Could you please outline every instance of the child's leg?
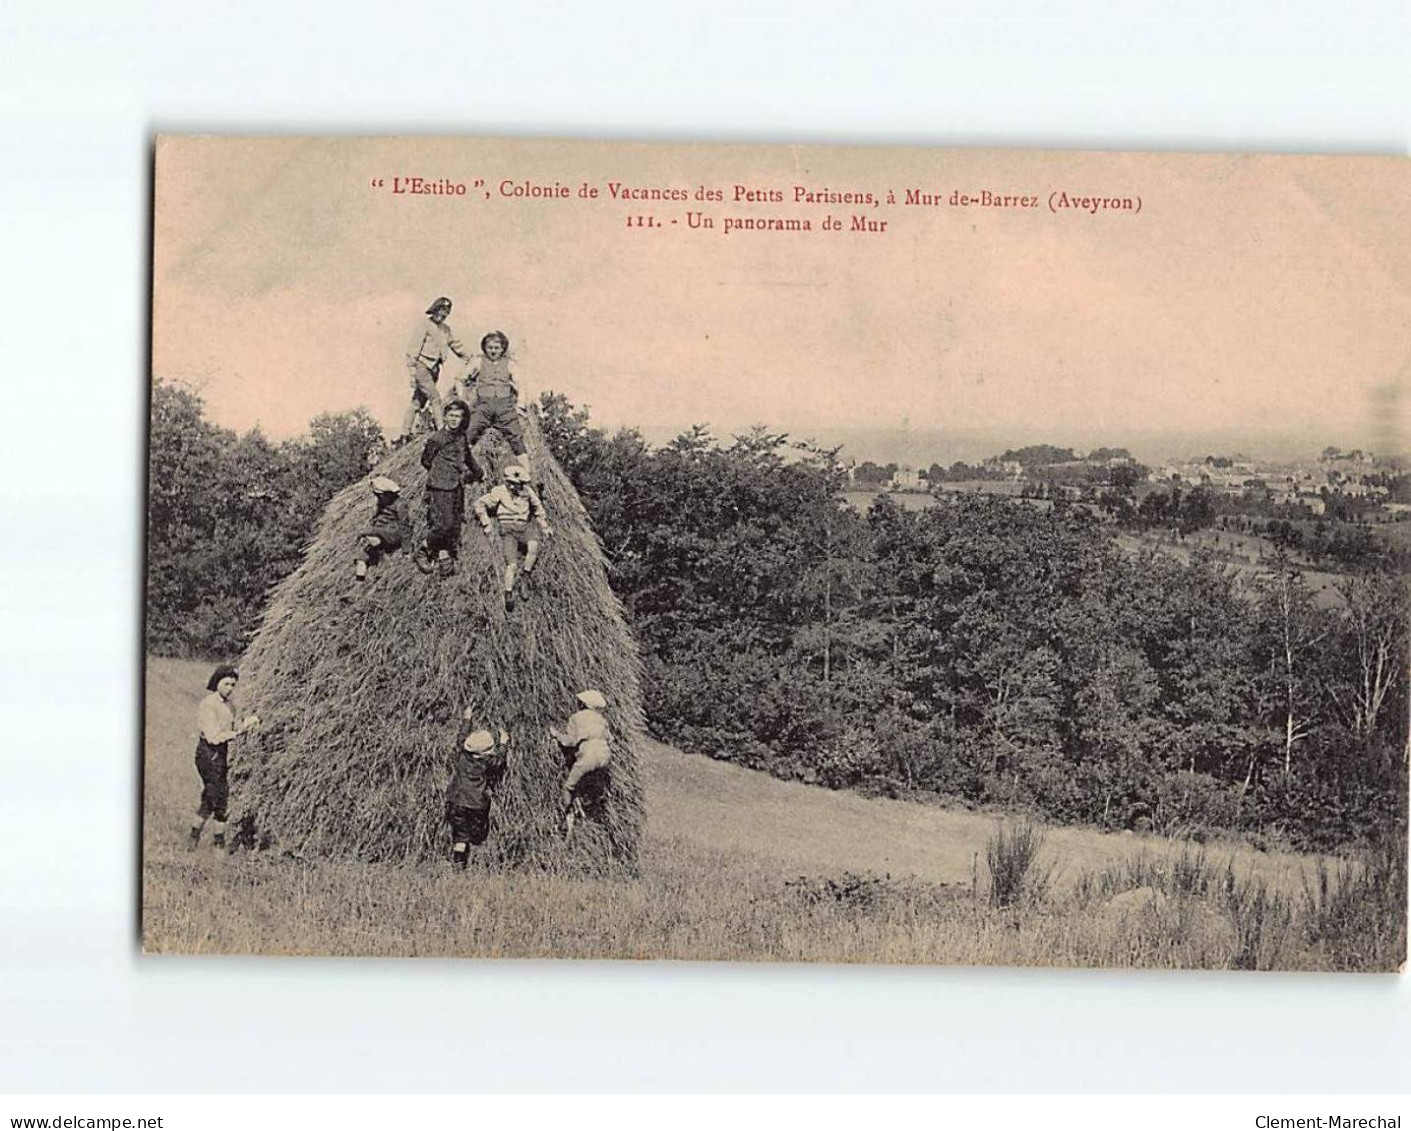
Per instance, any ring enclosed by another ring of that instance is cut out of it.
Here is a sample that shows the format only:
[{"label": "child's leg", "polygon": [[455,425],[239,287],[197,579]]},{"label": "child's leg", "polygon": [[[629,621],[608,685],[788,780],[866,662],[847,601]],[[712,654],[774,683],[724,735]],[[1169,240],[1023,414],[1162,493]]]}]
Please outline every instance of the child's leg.
[{"label": "child's leg", "polygon": [[448,808],[447,816],[451,826],[453,844],[452,861],[456,866],[465,867],[468,856],[468,844],[470,840],[470,831],[469,810],[457,806]]},{"label": "child's leg", "polygon": [[360,551],[355,560],[355,574],[357,578],[362,579],[366,577],[368,568],[377,564],[382,555],[382,539],[375,535],[363,535]]},{"label": "child's leg", "polygon": [[513,590],[518,568],[518,539],[513,533],[503,532],[501,538],[501,546],[505,562],[503,576],[504,591],[508,594]]},{"label": "child's leg", "polygon": [[202,801],[193,819],[189,832],[188,847],[194,849],[198,846],[200,838],[210,814],[203,795]]},{"label": "child's leg", "polygon": [[469,845],[480,846],[487,840],[490,824],[490,810],[487,808],[470,810],[468,815],[467,830]]},{"label": "child's leg", "polygon": [[466,438],[468,447],[475,445],[490,426],[492,419],[485,403],[477,396],[476,400],[472,403],[466,431]]},{"label": "child's leg", "polygon": [[513,397],[495,401],[493,407],[493,424],[504,438],[515,457],[515,462],[532,476],[532,469],[524,437],[523,425],[517,410],[517,401]]},{"label": "child's leg", "polygon": [[450,492],[428,487],[426,495],[427,531],[424,544],[424,555],[428,558],[448,556],[446,547],[453,510]]},{"label": "child's leg", "polygon": [[526,576],[533,570],[539,552],[540,544],[537,539],[530,537],[526,544],[526,551],[523,566],[523,571]]},{"label": "child's leg", "polygon": [[404,415],[400,437],[405,438],[411,438],[415,424],[416,415],[424,399],[417,384],[415,372],[412,374],[412,391]]},{"label": "child's leg", "polygon": [[449,503],[450,511],[447,522],[446,549],[452,558],[458,557],[460,543],[465,517],[465,495],[464,486],[459,486],[451,490]]}]

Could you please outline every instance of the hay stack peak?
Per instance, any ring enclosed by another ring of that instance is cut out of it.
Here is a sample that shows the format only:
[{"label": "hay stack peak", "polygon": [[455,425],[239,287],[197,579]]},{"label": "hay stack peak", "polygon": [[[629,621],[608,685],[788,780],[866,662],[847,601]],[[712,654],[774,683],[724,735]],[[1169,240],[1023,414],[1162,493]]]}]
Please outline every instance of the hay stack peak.
[{"label": "hay stack peak", "polygon": [[[526,432],[530,456],[555,535],[547,540],[534,573],[533,596],[508,613],[502,603],[500,546],[483,537],[468,510],[477,490],[487,490],[513,458],[494,435],[476,450],[488,479],[468,492],[459,573],[449,578],[422,575],[411,557],[426,533],[420,439],[391,454],[364,480],[343,490],[329,503],[301,565],[273,591],[265,617],[242,659],[242,699],[263,720],[232,762],[232,815],[248,840],[301,854],[405,862],[444,857],[450,846],[443,801],[464,708],[474,706],[477,726],[503,728],[512,736],[511,762],[493,809],[491,837],[484,850],[508,863],[563,864],[598,869],[634,861],[643,819],[638,761],[644,740],[637,652],[607,581],[600,544],[575,493],[530,420]],[[548,732],[576,709],[574,694],[586,687],[603,691],[615,740],[609,780],[565,844],[558,818],[557,798],[564,771],[562,753]],[[371,476],[387,475],[400,483],[411,514],[412,540],[378,564],[365,584],[353,580],[352,559],[373,510]]]}]

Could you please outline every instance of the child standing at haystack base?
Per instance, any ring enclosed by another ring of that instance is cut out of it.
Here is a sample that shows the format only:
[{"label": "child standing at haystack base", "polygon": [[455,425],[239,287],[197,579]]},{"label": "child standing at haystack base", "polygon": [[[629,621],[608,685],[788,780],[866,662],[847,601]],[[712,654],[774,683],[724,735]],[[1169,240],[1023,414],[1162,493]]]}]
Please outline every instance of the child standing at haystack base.
[{"label": "child standing at haystack base", "polygon": [[462,525],[464,521],[464,486],[483,479],[483,472],[470,450],[466,433],[468,408],[464,401],[452,398],[444,407],[445,426],[426,441],[421,457],[422,466],[428,470],[426,489],[428,531],[424,544],[416,553],[415,564],[425,574],[433,571],[433,555],[442,577],[455,574]]},{"label": "child standing at haystack base", "polygon": [[365,580],[369,568],[377,565],[384,555],[397,551],[409,536],[409,521],[405,501],[400,498],[401,486],[388,477],[379,476],[372,479],[371,486],[375,502],[375,512],[368,528],[360,532],[361,547],[355,562],[355,577],[360,581]]},{"label": "child standing at haystack base", "polygon": [[523,468],[512,463],[503,470],[504,482],[478,498],[474,504],[475,514],[486,535],[493,542],[496,534],[491,512],[497,519],[505,564],[503,577],[505,606],[509,609],[513,608],[515,584],[520,572],[520,549],[524,551],[522,573],[521,596],[529,596],[528,580],[536,562],[540,546],[539,540],[531,534],[529,525],[532,518],[545,537],[552,534],[541,499],[529,484],[529,473]]},{"label": "child standing at haystack base", "polygon": [[572,714],[563,731],[551,729],[550,733],[571,760],[560,794],[560,805],[568,832],[572,832],[575,803],[579,786],[588,775],[605,769],[611,761],[611,731],[606,718],[599,712],[606,707],[606,700],[599,691],[590,689],[579,692],[576,698],[583,708]]},{"label": "child standing at haystack base", "polygon": [[222,664],[214,670],[207,683],[208,694],[200,703],[197,714],[199,734],[194,761],[203,785],[199,806],[189,834],[188,849],[196,850],[207,819],[215,817],[213,843],[216,848],[224,848],[228,798],[228,749],[229,741],[259,725],[258,716],[252,714],[237,726],[229,702],[239,678],[237,668]]},{"label": "child standing at haystack base", "polygon": [[493,331],[481,340],[482,355],[465,379],[473,386],[474,394],[468,434],[469,443],[474,445],[489,428],[494,427],[506,440],[519,465],[529,471],[530,466],[520,414],[525,410],[519,405],[516,380],[509,367],[509,340],[503,332]]},{"label": "child standing at haystack base", "polygon": [[492,795],[506,771],[510,736],[502,729],[495,733],[486,729],[473,729],[473,708],[467,708],[463,716],[466,725],[455,755],[452,777],[447,791],[446,815],[451,827],[453,843],[452,864],[463,869],[467,866],[469,846],[479,846],[487,839],[490,825],[490,810]]}]

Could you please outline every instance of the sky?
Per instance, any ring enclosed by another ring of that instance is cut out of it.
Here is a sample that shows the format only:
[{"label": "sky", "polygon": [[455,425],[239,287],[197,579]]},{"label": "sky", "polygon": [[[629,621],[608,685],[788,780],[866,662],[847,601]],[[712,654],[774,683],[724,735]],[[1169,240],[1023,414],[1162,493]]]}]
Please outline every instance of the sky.
[{"label": "sky", "polygon": [[[152,372],[199,388],[214,421],[280,438],[302,432],[312,415],[364,405],[394,431],[408,393],[403,348],[432,297],[454,298],[451,326],[470,345],[491,329],[506,331],[523,393],[554,389],[591,408],[594,423],[665,436],[700,421],[722,434],[754,424],[868,446],[880,437],[925,437],[916,458],[974,458],[989,443],[1128,444],[1152,456],[1217,439],[1260,455],[1295,444],[1394,447],[1404,412],[1391,396],[1411,379],[1411,172],[1407,159],[480,141],[447,138],[313,139],[162,138],[157,145]],[[1140,201],[1140,209],[1050,209],[1058,193]],[[686,201],[628,202],[612,198],[609,184],[685,191]],[[951,205],[954,192],[1036,197],[1036,208]],[[724,231],[726,219],[809,220],[812,231]],[[873,195],[878,204],[794,202],[796,189]],[[407,177],[466,186],[464,195],[394,193]],[[569,187],[569,198],[505,195],[524,185]],[[905,204],[908,188],[937,195],[940,206]],[[714,228],[690,228],[689,212],[710,216]],[[724,201],[694,200],[700,188],[721,191]]]}]

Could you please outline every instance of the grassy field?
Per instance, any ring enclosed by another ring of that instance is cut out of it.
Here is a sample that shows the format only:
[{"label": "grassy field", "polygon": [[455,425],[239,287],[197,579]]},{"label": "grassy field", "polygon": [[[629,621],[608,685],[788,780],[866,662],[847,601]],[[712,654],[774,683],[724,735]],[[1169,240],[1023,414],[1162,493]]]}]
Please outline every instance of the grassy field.
[{"label": "grassy field", "polygon": [[1012,886],[993,892],[986,851],[997,847],[995,817],[816,789],[656,746],[646,765],[648,828],[637,873],[588,878],[536,873],[501,874],[475,864],[464,874],[442,866],[400,867],[185,850],[184,836],[200,786],[191,762],[195,707],[204,689],[206,665],[154,658],[147,665],[143,938],[148,952],[626,958],[1113,966],[1389,969],[1405,955],[1405,925],[1383,907],[1368,921],[1368,871],[1357,865],[1262,853],[1240,846],[1202,850],[1169,842],[1076,829],[1045,829],[1037,858]]},{"label": "grassy field", "polygon": [[[1213,550],[1218,559],[1241,575],[1252,577],[1269,571],[1277,550],[1272,542],[1254,535],[1209,529],[1204,529],[1177,539],[1170,530],[1150,531],[1143,533],[1123,532],[1115,535],[1118,545],[1132,552],[1152,547],[1188,563],[1197,549]],[[1297,568],[1312,591],[1315,603],[1324,608],[1342,608],[1346,603],[1339,588],[1343,575],[1314,569],[1302,563]]]}]

